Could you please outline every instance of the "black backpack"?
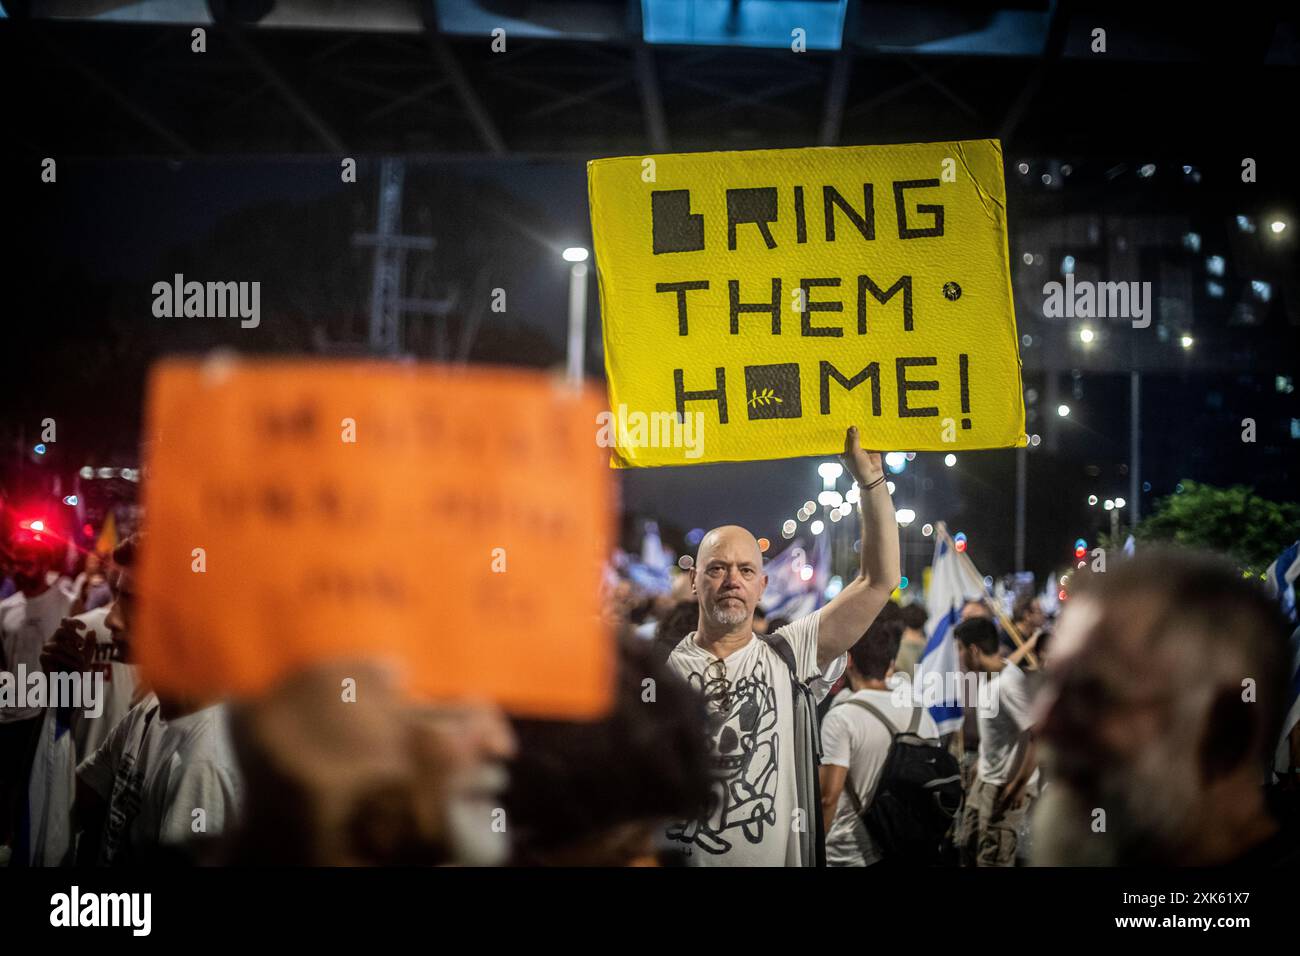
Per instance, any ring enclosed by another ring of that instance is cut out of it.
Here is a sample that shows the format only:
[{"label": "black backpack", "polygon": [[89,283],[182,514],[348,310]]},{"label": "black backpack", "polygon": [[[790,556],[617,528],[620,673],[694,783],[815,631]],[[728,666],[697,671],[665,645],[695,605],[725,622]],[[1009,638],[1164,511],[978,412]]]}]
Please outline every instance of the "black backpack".
[{"label": "black backpack", "polygon": [[898,732],[896,725],[871,704],[856,698],[844,702],[862,707],[876,717],[891,735],[891,745],[873,792],[863,808],[850,779],[845,782],[852,804],[888,863],[914,866],[942,865],[951,861],[947,836],[963,799],[959,761],[936,739],[919,737],[918,732],[923,708],[914,706],[908,730]]}]

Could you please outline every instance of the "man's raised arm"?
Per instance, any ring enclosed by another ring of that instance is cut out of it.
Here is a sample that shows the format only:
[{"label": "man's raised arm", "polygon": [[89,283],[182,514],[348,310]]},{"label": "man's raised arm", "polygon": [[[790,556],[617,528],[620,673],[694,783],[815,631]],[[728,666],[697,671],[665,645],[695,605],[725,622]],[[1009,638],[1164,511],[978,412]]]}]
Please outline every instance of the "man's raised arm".
[{"label": "man's raised arm", "polygon": [[856,426],[847,430],[843,462],[860,488],[861,542],[860,576],[847,585],[821,612],[818,634],[818,666],[822,668],[846,651],[862,636],[887,602],[900,581],[899,533],[891,498],[886,485],[881,453],[862,451]]}]

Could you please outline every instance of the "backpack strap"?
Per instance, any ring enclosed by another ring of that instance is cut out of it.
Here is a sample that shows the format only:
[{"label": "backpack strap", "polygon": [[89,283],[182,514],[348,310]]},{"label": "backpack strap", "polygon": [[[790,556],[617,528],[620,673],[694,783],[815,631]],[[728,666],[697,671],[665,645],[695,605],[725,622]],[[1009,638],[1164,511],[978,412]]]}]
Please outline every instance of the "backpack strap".
[{"label": "backpack strap", "polygon": [[923,708],[919,706],[914,706],[907,731],[907,733],[914,735],[918,733],[921,720],[923,713]]},{"label": "backpack strap", "polygon": [[793,650],[788,641],[780,634],[754,634],[757,637],[769,646],[777,654],[788,669],[793,680],[802,683],[802,679],[798,673],[797,666]]},{"label": "backpack strap", "polygon": [[798,804],[807,804],[805,808],[813,823],[811,846],[805,854],[805,865],[825,866],[825,831],[821,808],[821,795],[818,769],[820,765],[821,751],[816,702],[813,692],[799,673],[794,652],[789,642],[781,634],[754,634],[776,653],[788,670],[790,682],[796,734],[800,739],[795,743],[796,785],[799,793]]},{"label": "backpack strap", "polygon": [[[860,699],[850,698],[842,703],[858,706],[866,710],[878,719],[890,735],[890,751],[894,745],[894,739],[900,732],[895,724],[890,720],[878,709],[868,702]],[[863,812],[864,803],[860,801],[852,785],[852,780],[846,776],[846,788],[856,811],[860,816]],[[874,800],[875,792],[883,778],[885,769],[888,764],[888,754],[874,784],[871,793],[865,803],[866,807],[870,807]],[[919,725],[919,718],[920,708],[916,706],[913,710],[913,722]],[[911,732],[915,732],[915,727],[911,727]]]}]

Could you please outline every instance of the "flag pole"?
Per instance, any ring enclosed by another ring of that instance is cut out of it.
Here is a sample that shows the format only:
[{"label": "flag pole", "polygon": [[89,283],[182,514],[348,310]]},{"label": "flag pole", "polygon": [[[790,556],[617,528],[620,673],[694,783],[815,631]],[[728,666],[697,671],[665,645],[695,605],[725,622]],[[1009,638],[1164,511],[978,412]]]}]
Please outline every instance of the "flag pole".
[{"label": "flag pole", "polygon": [[[992,612],[1018,649],[1022,650],[1031,669],[1039,669],[1039,663],[1034,651],[1026,647],[1025,640],[1003,609],[981,588],[980,596],[982,602]],[[939,521],[936,525],[936,532],[954,552],[976,579],[983,580],[968,553],[956,550],[955,543],[948,531],[945,523]]]}]

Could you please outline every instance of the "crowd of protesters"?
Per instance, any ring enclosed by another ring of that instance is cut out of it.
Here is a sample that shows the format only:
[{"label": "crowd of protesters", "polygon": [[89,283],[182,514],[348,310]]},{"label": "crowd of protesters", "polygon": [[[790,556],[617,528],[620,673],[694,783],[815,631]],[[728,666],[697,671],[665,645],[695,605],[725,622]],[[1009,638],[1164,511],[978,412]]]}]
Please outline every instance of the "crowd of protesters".
[{"label": "crowd of protesters", "polygon": [[[0,698],[0,866],[260,863],[486,865],[940,866],[1293,864],[1300,862],[1298,733],[1283,733],[1293,667],[1278,603],[1216,557],[1153,549],[1078,584],[1056,621],[1029,595],[1000,624],[985,598],[967,602],[950,633],[963,674],[979,682],[955,728],[943,732],[914,690],[932,632],[921,604],[897,604],[900,542],[879,455],[862,450],[851,429],[843,459],[860,488],[861,564],[857,577],[819,610],[796,620],[766,619],[761,606],[767,579],[756,538],[740,526],[722,526],[704,534],[692,567],[663,594],[642,601],[626,583],[610,591],[607,612],[618,646],[615,700],[607,717],[585,722],[512,718],[482,701],[411,702],[384,670],[363,659],[304,669],[267,695],[235,702],[167,698],[150,689],[132,661],[136,555],[148,540],[133,537],[66,574],[61,546],[30,532],[8,541],[0,582],[0,674],[101,675],[97,708]],[[343,722],[332,715],[343,673],[367,686]]]}]

